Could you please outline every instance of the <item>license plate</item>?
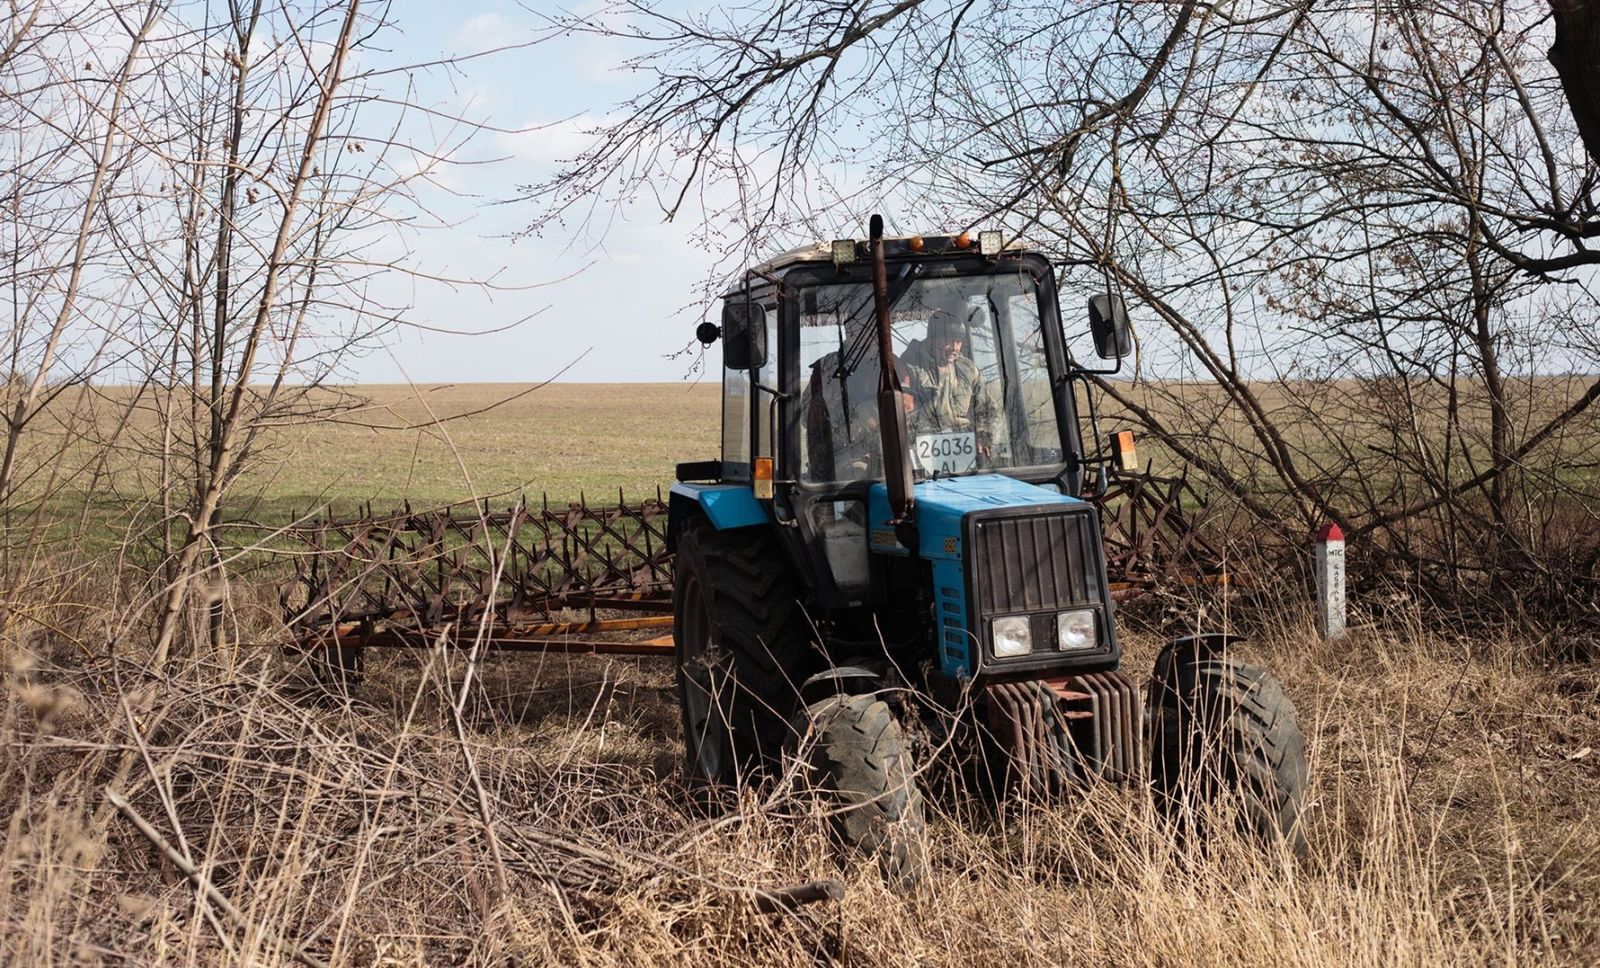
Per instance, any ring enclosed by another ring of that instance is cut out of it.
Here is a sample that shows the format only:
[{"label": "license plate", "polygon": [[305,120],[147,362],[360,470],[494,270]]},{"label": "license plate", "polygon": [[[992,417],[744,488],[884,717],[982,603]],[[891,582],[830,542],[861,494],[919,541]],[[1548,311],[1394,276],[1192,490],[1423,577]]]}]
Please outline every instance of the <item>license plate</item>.
[{"label": "license plate", "polygon": [[927,473],[963,473],[974,469],[978,463],[974,432],[950,432],[918,435],[912,447],[912,453],[916,467]]}]

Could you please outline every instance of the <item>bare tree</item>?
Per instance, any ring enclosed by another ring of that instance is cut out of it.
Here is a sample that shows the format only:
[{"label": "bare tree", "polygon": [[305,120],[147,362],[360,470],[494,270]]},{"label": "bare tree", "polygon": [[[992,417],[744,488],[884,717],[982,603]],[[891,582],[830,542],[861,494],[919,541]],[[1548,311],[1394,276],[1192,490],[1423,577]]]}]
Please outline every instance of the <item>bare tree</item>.
[{"label": "bare tree", "polygon": [[1549,0],[1554,26],[1554,38],[1549,49],[1549,59],[1558,74],[1590,160],[1600,163],[1600,6],[1592,0]]},{"label": "bare tree", "polygon": [[[40,1],[11,21],[0,65],[14,94],[5,101],[9,162],[5,174],[7,199],[6,286],[8,291],[7,378],[3,393],[4,447],[0,462],[0,506],[11,509],[18,485],[18,448],[27,429],[59,393],[85,380],[104,364],[108,342],[75,339],[86,314],[116,312],[123,292],[95,284],[111,254],[101,235],[109,207],[113,217],[125,214],[109,196],[112,184],[128,163],[122,126],[145,41],[160,12],[156,2],[107,11],[81,11],[58,24],[53,8]],[[88,45],[70,42],[100,32],[122,32],[123,55],[103,79],[78,75],[74,61],[93,56]],[[31,471],[51,469],[55,462],[40,462]]]},{"label": "bare tree", "polygon": [[[401,236],[430,219],[417,190],[481,126],[437,113],[448,133],[430,143],[412,143],[407,133],[406,71],[372,56],[354,71],[352,57],[391,27],[387,4],[344,0],[220,0],[183,4],[157,0],[80,5],[39,0],[8,21],[0,38],[0,64],[9,94],[0,107],[7,213],[4,246],[10,376],[3,388],[4,449],[0,464],[0,511],[7,519],[6,550],[30,548],[78,501],[80,534],[113,521],[142,543],[128,547],[148,578],[130,585],[130,606],[157,601],[154,636],[158,658],[189,641],[187,619],[201,614],[213,645],[227,641],[228,519],[248,506],[238,487],[254,461],[281,444],[281,432],[338,413],[356,401],[335,383],[354,351],[375,345],[406,313],[374,297],[380,275],[415,271]],[[27,569],[7,559],[8,603]]]},{"label": "bare tree", "polygon": [[1600,263],[1600,171],[1586,135],[1593,99],[1582,95],[1596,61],[1588,5],[1506,1],[1330,9],[1307,3],[1146,3],[838,2],[765,9],[724,7],[687,17],[625,3],[556,25],[618,37],[634,47],[644,92],[593,131],[594,142],[555,178],[528,191],[543,215],[535,224],[602,219],[610,206],[655,197],[669,219],[691,195],[714,199],[707,231],[736,247],[769,248],[778,237],[844,234],[873,206],[920,213],[916,230],[1000,221],[1061,256],[1063,292],[1075,295],[1114,284],[1144,304],[1141,372],[1171,379],[1100,384],[1174,456],[1290,542],[1321,520],[1338,520],[1389,566],[1438,591],[1538,575],[1554,590],[1560,570],[1545,554],[1575,515],[1594,516],[1600,496],[1556,469],[1595,461],[1593,410],[1600,381],[1545,380],[1540,374],[1594,372],[1595,266]]}]

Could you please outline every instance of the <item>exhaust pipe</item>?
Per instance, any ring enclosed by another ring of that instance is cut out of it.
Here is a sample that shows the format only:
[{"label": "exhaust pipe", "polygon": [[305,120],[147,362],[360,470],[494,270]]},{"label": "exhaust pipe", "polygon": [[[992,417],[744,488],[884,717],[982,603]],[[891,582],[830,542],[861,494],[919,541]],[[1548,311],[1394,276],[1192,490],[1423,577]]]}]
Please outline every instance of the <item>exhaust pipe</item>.
[{"label": "exhaust pipe", "polygon": [[869,222],[869,241],[877,331],[879,378],[877,400],[885,478],[891,513],[890,524],[894,525],[898,539],[914,555],[918,552],[915,525],[915,502],[904,394],[892,350],[889,296],[883,238],[882,216],[874,214]]}]

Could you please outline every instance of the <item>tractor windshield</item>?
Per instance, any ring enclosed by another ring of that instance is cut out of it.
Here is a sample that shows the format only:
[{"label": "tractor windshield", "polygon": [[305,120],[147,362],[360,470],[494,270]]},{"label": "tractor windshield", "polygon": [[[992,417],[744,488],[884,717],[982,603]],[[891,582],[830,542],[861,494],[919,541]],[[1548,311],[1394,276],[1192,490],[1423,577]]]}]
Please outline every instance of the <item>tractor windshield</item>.
[{"label": "tractor windshield", "polygon": [[[898,276],[891,270],[891,318],[895,368],[905,389],[912,464],[917,479],[1059,463],[1063,459],[1041,326],[1039,290],[1031,272],[920,278],[911,267],[902,267]],[[884,475],[877,410],[878,365],[872,287],[865,281],[811,286],[800,299],[801,450],[802,478],[810,483],[880,479]]]}]

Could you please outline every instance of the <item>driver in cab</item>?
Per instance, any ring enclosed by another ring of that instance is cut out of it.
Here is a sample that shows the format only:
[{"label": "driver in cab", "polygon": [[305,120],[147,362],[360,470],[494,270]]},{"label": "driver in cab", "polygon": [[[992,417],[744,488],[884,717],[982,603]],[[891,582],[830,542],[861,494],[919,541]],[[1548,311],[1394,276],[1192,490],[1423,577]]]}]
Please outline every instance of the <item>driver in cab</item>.
[{"label": "driver in cab", "polygon": [[963,351],[967,336],[961,319],[947,309],[935,308],[928,317],[926,339],[910,344],[901,357],[901,364],[909,371],[912,392],[916,399],[910,426],[914,449],[922,446],[916,439],[919,435],[972,433],[976,455],[986,462],[993,459],[999,421],[998,407],[983,381],[977,366]]},{"label": "driver in cab", "polygon": [[[881,473],[881,448],[876,395],[880,375],[875,353],[866,353],[850,368],[841,368],[842,354],[836,351],[826,354],[812,365],[812,373],[802,397],[801,410],[805,415],[810,454],[806,474],[810,480],[848,479],[875,476]],[[912,414],[916,403],[910,390],[911,375],[903,360],[896,360],[892,365],[906,391],[902,398],[907,415]]]}]

